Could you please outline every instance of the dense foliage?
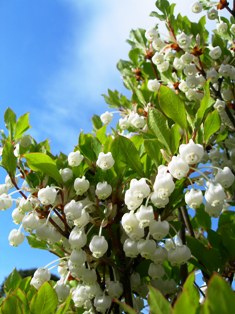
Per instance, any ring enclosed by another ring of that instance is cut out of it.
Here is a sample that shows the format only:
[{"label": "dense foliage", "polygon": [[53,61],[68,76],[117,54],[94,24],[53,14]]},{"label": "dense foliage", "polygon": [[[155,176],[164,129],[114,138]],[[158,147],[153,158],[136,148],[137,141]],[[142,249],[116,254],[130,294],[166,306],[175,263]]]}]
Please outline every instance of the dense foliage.
[{"label": "dense foliage", "polygon": [[[81,133],[73,152],[66,154],[52,155],[48,141],[39,143],[25,132],[30,128],[28,113],[18,118],[11,109],[7,109],[4,118],[7,132],[2,132],[2,157],[1,164],[8,174],[4,183],[0,185],[0,209],[4,210],[16,206],[12,213],[13,221],[20,227],[10,231],[9,240],[11,245],[17,246],[24,241],[25,236],[32,247],[48,250],[58,257],[55,261],[37,270],[32,279],[23,279],[14,271],[9,278],[10,288],[4,291],[7,295],[2,304],[2,313],[6,313],[12,303],[19,310],[18,302],[25,304],[22,313],[35,313],[37,307],[46,306],[42,313],[119,313],[121,308],[130,313],[148,311],[148,305],[153,313],[231,313],[235,302],[232,287],[235,266],[234,163],[235,157],[234,68],[235,10],[224,0],[218,3],[204,0],[193,4],[192,11],[198,13],[204,10],[205,14],[196,24],[185,17],[173,14],[175,5],[165,0],[157,0],[156,11],[151,14],[164,24],[168,33],[168,37],[162,37],[158,29],[158,24],[146,31],[142,29],[132,30],[128,41],[131,47],[128,60],[119,60],[118,65],[125,87],[129,90],[130,98],[110,89],[104,97],[109,106],[120,113],[118,125],[108,133],[107,126],[112,121],[113,113],[109,112],[93,117],[94,132],[87,134]],[[61,279],[54,284],[50,279],[50,270],[57,266]],[[214,20],[215,30],[210,34],[206,27],[207,19]],[[228,12],[229,17],[222,16],[223,12]],[[219,288],[222,295],[216,295]]]}]

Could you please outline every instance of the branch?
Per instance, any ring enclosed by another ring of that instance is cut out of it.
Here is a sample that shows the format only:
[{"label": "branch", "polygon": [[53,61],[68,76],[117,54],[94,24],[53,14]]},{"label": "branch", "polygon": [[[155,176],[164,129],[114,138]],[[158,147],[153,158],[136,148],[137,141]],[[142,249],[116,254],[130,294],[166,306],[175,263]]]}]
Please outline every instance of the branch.
[{"label": "branch", "polygon": [[182,207],[179,208],[179,212],[180,211],[183,218],[183,220],[188,231],[190,235],[191,236],[195,238],[195,234],[190,220],[187,209],[186,208],[182,206]]},{"label": "branch", "polygon": [[[182,242],[182,244],[186,244],[186,238],[185,225],[184,220],[181,209],[179,207],[178,214],[179,220],[182,224],[179,234]],[[188,271],[187,264],[183,264],[182,266],[181,264],[180,270],[181,284],[183,285],[186,280],[188,276]]]}]

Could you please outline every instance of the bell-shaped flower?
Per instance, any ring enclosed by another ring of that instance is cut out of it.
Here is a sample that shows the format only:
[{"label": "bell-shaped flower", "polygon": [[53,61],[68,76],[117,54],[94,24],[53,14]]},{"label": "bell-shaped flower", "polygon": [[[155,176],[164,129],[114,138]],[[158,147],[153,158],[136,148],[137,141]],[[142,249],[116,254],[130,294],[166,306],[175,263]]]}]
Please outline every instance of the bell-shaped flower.
[{"label": "bell-shaped flower", "polygon": [[124,250],[126,256],[132,258],[136,258],[139,253],[138,249],[137,248],[137,243],[136,241],[129,238],[127,238],[124,242],[123,246],[123,250]]},{"label": "bell-shaped flower", "polygon": [[181,144],[179,148],[179,152],[181,157],[187,164],[192,165],[200,162],[204,154],[204,150],[202,145],[198,144],[195,144],[193,140],[191,139],[190,139],[188,144]]},{"label": "bell-shaped flower", "polygon": [[125,193],[124,201],[126,205],[129,210],[134,210],[136,209],[142,204],[143,198],[138,197],[138,194],[133,195],[133,191],[129,189]]},{"label": "bell-shaped flower", "polygon": [[15,247],[22,243],[24,240],[24,235],[21,231],[16,229],[12,229],[10,233],[9,234],[8,239],[9,243],[11,246],[15,246]]},{"label": "bell-shaped flower", "polygon": [[205,193],[205,198],[207,202],[213,206],[217,206],[218,205],[223,204],[226,197],[226,195],[223,188],[221,184],[217,183],[208,182],[208,188]]},{"label": "bell-shaped flower", "polygon": [[194,209],[198,208],[202,203],[203,201],[203,195],[201,190],[191,189],[190,190],[186,192],[185,197],[185,201],[188,206]]},{"label": "bell-shaped flower", "polygon": [[64,212],[68,220],[74,220],[80,217],[81,216],[81,212],[83,207],[83,204],[81,202],[77,202],[74,200],[72,200],[64,206]]},{"label": "bell-shaped flower", "polygon": [[73,152],[69,153],[68,158],[68,165],[72,167],[79,166],[84,158],[84,156],[78,151]]},{"label": "bell-shaped flower", "polygon": [[122,283],[121,283],[118,281],[107,281],[106,284],[106,290],[109,296],[113,299],[113,298],[117,298],[117,299],[122,295],[123,291],[123,287]]},{"label": "bell-shaped flower", "polygon": [[90,185],[89,181],[85,178],[85,176],[81,177],[83,178],[76,178],[74,182],[74,188],[77,195],[82,195],[89,189]]},{"label": "bell-shaped flower", "polygon": [[186,263],[191,257],[191,252],[189,248],[185,245],[179,245],[181,246],[176,246],[176,247],[169,250],[168,255],[168,259],[170,263],[174,266],[176,265],[180,265]]},{"label": "bell-shaped flower", "polygon": [[105,112],[104,113],[100,115],[100,118],[103,124],[107,125],[108,124],[112,121],[113,117],[113,114],[111,112],[107,111]]},{"label": "bell-shaped flower", "polygon": [[103,200],[107,199],[111,194],[112,193],[112,189],[111,185],[109,185],[106,181],[104,182],[99,182],[96,186],[96,188],[95,193],[98,198],[98,199]]},{"label": "bell-shaped flower", "polygon": [[137,198],[142,199],[147,198],[150,193],[150,188],[148,184],[146,183],[146,179],[144,178],[139,179],[141,180],[133,179],[131,180],[130,185],[130,189],[133,196]]},{"label": "bell-shaped flower", "polygon": [[175,184],[170,173],[167,173],[163,175],[157,175],[153,186],[154,192],[157,192],[159,197],[163,199],[168,198],[174,190],[175,186]]},{"label": "bell-shaped flower", "polygon": [[151,278],[155,279],[163,277],[165,273],[165,271],[162,265],[153,263],[152,262],[149,266],[148,270],[148,274]]},{"label": "bell-shaped flower", "polygon": [[98,156],[97,163],[96,161],[97,166],[103,170],[107,170],[113,167],[113,166],[115,162],[112,156],[112,153],[110,152],[106,153],[106,154],[102,152],[100,152]]},{"label": "bell-shaped flower", "polygon": [[170,173],[173,177],[177,179],[181,179],[184,177],[186,177],[189,171],[189,167],[187,163],[178,155],[179,156],[173,156],[171,161],[170,161],[168,165],[168,169]]},{"label": "bell-shaped flower", "polygon": [[158,241],[164,238],[169,232],[169,224],[166,220],[162,221],[157,221],[155,220],[150,222],[149,231],[153,238]]},{"label": "bell-shaped flower", "polygon": [[76,226],[77,227],[74,227],[69,236],[69,242],[71,246],[72,249],[80,249],[86,245],[87,241],[87,236],[83,229],[81,229]]},{"label": "bell-shaped flower", "polygon": [[64,302],[66,300],[70,293],[70,286],[65,284],[63,281],[59,280],[54,287],[55,290],[58,298],[59,302]]},{"label": "bell-shaped flower", "polygon": [[152,257],[151,258],[152,261],[156,264],[162,264],[167,258],[167,250],[163,247],[160,246],[156,248]]},{"label": "bell-shaped flower", "polygon": [[59,171],[61,175],[63,182],[66,182],[70,180],[71,178],[72,180],[73,175],[73,171],[69,168],[63,168],[65,169],[60,169]]},{"label": "bell-shaped flower", "polygon": [[218,169],[218,171],[216,175],[215,176],[215,182],[219,183],[221,184],[223,188],[229,188],[233,183],[235,178],[234,175],[229,167],[225,167],[222,169]]},{"label": "bell-shaped flower", "polygon": [[150,80],[152,79],[148,80],[147,86],[150,91],[154,92],[158,92],[158,91],[160,87],[160,82],[156,79]]},{"label": "bell-shaped flower", "polygon": [[164,208],[169,202],[169,198],[167,197],[162,198],[160,197],[159,196],[157,192],[153,192],[151,195],[151,198],[150,198],[153,205],[158,208]]},{"label": "bell-shaped flower", "polygon": [[147,206],[141,205],[139,209],[138,209],[136,213],[136,217],[139,221],[139,225],[141,228],[145,228],[145,227],[149,226],[150,223],[153,219],[154,221],[154,214],[153,207],[151,206]]},{"label": "bell-shaped flower", "polygon": [[105,313],[109,307],[110,307],[112,302],[112,298],[111,297],[104,294],[102,295],[96,296],[94,299],[94,305],[96,309],[97,312]]},{"label": "bell-shaped flower", "polygon": [[0,194],[0,210],[5,210],[11,207],[13,203],[11,196],[5,193],[4,192],[1,196]]},{"label": "bell-shaped flower", "polygon": [[45,188],[43,188],[38,191],[38,198],[40,202],[44,205],[53,205],[56,199],[57,193],[56,189],[53,187],[48,186]]},{"label": "bell-shaped flower", "polygon": [[89,247],[92,254],[95,258],[99,258],[103,256],[106,252],[108,248],[108,243],[104,236],[101,236],[95,235],[90,242]]},{"label": "bell-shaped flower", "polygon": [[137,244],[137,248],[139,252],[140,255],[146,259],[151,259],[153,255],[155,250],[156,250],[156,242],[154,240],[146,239],[140,239]]}]

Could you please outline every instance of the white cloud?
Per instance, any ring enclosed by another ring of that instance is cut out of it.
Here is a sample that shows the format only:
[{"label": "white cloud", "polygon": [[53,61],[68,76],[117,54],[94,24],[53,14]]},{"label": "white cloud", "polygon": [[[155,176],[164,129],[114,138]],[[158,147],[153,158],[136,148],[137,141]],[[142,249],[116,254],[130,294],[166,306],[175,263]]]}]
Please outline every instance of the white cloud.
[{"label": "white cloud", "polygon": [[[155,10],[155,0],[100,0],[96,2],[92,0],[61,0],[73,13],[73,38],[64,49],[63,57],[61,59],[61,66],[52,76],[47,84],[44,94],[46,109],[40,112],[42,124],[45,124],[44,135],[47,129],[47,135],[61,145],[63,149],[73,148],[72,145],[76,143],[76,138],[81,128],[90,129],[86,127],[91,124],[89,118],[94,114],[100,112],[106,108],[102,101],[101,94],[106,92],[108,88],[114,89],[115,88],[119,89],[122,85],[116,66],[117,61],[121,58],[126,59],[129,47],[126,41],[130,30],[140,27],[144,28],[148,28],[156,24],[156,19],[149,16],[150,12]],[[189,16],[190,7],[177,0],[176,12]],[[89,20],[83,24],[81,31],[80,18],[84,14],[88,16]],[[194,15],[194,19],[199,18]]]}]

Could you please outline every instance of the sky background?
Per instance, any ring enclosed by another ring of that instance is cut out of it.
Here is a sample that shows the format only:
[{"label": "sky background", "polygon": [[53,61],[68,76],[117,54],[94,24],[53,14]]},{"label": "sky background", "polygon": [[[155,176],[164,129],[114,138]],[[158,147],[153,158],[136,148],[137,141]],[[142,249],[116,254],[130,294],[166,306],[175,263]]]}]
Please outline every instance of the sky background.
[{"label": "sky background", "polygon": [[[155,9],[153,0],[38,0],[0,0],[0,129],[4,127],[3,116],[7,107],[11,107],[18,116],[30,111],[30,120],[32,128],[29,133],[39,141],[50,138],[53,154],[61,151],[68,153],[72,151],[77,142],[78,134],[82,129],[86,132],[91,131],[91,118],[93,114],[100,114],[108,109],[101,95],[106,92],[108,88],[124,92],[120,75],[116,68],[116,64],[119,59],[127,59],[128,47],[126,40],[131,29],[140,27],[147,28],[155,25],[156,19],[148,16]],[[0,213],[0,283],[15,267],[22,269],[37,267],[42,267],[55,258],[47,252],[30,248],[26,241],[17,248],[10,247],[7,238],[11,229],[15,227],[11,219],[11,210]],[[177,0],[177,11],[184,15],[192,16],[189,6]],[[0,183],[4,182],[5,173],[1,171]],[[195,21],[199,16],[193,15]]]}]

